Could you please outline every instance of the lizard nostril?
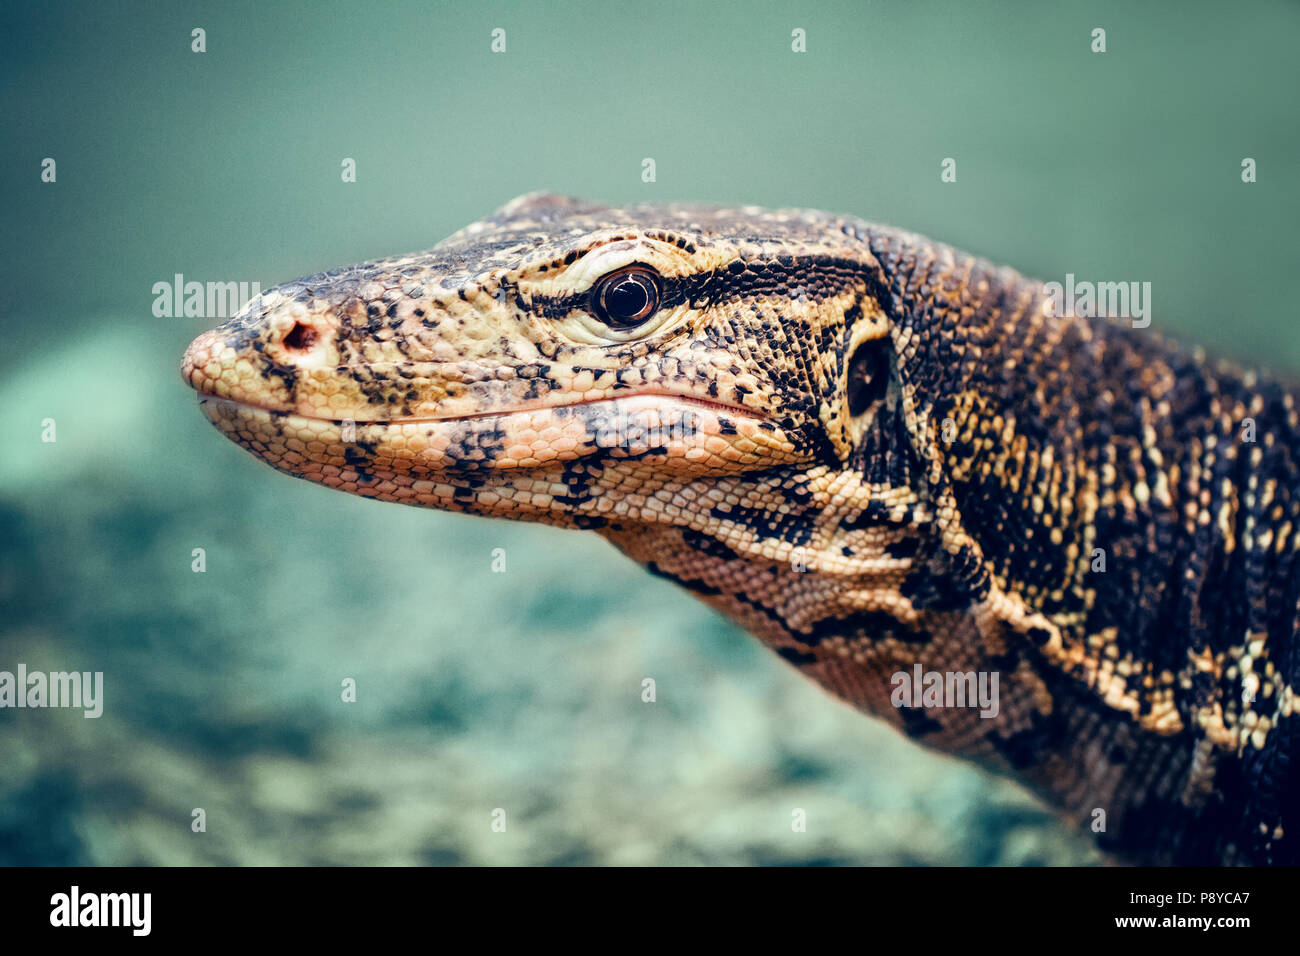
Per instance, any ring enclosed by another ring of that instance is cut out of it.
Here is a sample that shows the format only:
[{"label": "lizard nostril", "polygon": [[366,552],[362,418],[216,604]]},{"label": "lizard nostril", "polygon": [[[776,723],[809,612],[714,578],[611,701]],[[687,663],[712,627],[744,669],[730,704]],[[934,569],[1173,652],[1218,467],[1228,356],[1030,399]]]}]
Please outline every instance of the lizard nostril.
[{"label": "lizard nostril", "polygon": [[310,349],[317,340],[318,334],[314,328],[301,322],[296,322],[283,339],[284,345],[291,350],[302,351]]}]

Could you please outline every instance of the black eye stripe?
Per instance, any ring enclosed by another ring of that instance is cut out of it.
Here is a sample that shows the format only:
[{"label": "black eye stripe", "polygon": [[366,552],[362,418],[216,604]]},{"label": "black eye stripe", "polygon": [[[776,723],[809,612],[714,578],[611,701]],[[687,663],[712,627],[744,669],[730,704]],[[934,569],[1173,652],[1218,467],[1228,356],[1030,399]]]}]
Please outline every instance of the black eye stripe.
[{"label": "black eye stripe", "polygon": [[[796,286],[800,294],[816,302],[851,288],[864,288],[883,306],[891,301],[889,290],[878,270],[859,262],[827,256],[796,256],[777,259],[745,261],[739,270],[734,263],[715,270],[670,277],[660,276],[660,308],[670,308],[682,304],[698,307],[764,296],[791,294]],[[555,295],[533,294],[521,303],[530,311],[546,319],[561,319],[573,309],[588,309],[590,293]]]}]

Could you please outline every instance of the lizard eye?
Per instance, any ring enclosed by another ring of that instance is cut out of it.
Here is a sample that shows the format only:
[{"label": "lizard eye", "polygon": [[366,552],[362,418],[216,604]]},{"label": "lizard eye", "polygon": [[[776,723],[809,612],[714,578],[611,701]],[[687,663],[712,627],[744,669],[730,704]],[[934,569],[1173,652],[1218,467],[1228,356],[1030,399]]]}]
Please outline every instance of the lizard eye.
[{"label": "lizard eye", "polygon": [[658,309],[660,298],[659,276],[646,266],[629,266],[601,278],[591,290],[590,312],[603,323],[614,329],[627,329],[640,324],[655,314]]}]

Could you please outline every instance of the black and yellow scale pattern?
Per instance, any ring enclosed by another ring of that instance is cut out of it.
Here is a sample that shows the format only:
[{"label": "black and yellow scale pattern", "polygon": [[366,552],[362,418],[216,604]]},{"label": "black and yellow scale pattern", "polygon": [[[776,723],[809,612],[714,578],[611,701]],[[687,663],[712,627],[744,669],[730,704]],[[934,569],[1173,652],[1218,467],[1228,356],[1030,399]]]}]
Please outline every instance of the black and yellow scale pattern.
[{"label": "black and yellow scale pattern", "polygon": [[[718,608],[831,692],[928,745],[1015,775],[1070,818],[1095,830],[1101,847],[1135,863],[1300,863],[1297,616],[1300,612],[1300,425],[1293,391],[1110,320],[1048,316],[1043,285],[921,237],[826,213],[674,205],[611,207],[547,195],[528,195],[425,252],[334,270],[273,289],[190,346],[182,369],[212,421],[231,439],[286,473],[383,500],[594,530],[633,558]],[[994,718],[971,707],[894,707],[892,675],[923,671],[997,673],[1000,701]]]}]

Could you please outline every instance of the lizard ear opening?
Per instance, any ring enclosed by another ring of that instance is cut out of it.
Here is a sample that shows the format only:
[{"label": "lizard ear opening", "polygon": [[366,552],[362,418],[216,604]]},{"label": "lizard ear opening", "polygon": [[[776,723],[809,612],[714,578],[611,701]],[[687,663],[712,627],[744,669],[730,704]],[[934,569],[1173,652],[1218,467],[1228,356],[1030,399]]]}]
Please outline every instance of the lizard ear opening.
[{"label": "lizard ear opening", "polygon": [[878,420],[889,397],[892,368],[892,341],[887,333],[857,343],[847,359],[844,370],[837,429],[830,433],[841,460],[847,460],[861,445],[865,437]]},{"label": "lizard ear opening", "polygon": [[847,387],[847,405],[850,418],[856,419],[868,412],[887,395],[890,368],[889,343],[887,336],[861,343],[851,357],[848,364]]}]

